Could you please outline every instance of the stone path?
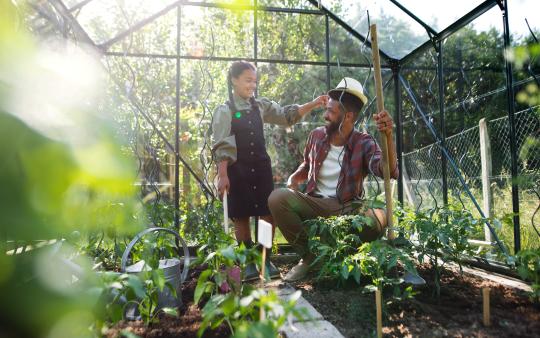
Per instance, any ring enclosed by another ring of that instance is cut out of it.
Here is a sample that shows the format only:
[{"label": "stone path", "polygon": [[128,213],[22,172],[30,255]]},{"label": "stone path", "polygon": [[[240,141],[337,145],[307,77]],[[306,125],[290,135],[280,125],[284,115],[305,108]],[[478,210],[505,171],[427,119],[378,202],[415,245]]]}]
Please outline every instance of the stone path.
[{"label": "stone path", "polygon": [[[284,325],[281,332],[285,333],[287,338],[340,338],[344,337],[330,322],[326,321],[323,317],[306,299],[301,296],[297,302],[297,308],[306,308],[309,320],[299,321],[296,318],[292,320],[292,325],[289,323]],[[265,288],[276,292],[280,297],[285,298],[293,294],[296,290],[286,283],[279,279],[270,282],[266,284]]]}]

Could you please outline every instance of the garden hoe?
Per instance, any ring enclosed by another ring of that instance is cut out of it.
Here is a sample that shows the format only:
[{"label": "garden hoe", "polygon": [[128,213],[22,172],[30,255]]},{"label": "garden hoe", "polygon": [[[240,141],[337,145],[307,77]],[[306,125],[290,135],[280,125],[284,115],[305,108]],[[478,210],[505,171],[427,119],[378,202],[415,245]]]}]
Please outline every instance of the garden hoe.
[{"label": "garden hoe", "polygon": [[[388,142],[392,142],[392,140],[387,140],[387,135],[381,132],[380,136],[383,165],[384,188],[385,192],[387,229],[388,229],[387,238],[391,241],[395,239],[394,229],[393,228],[393,212],[392,207],[393,203],[391,194],[390,175],[388,147]],[[372,55],[373,61],[375,86],[376,90],[377,112],[380,112],[384,110],[384,102],[381,71],[376,24],[372,24],[370,27]],[[425,280],[420,276],[405,272],[404,276],[402,277],[406,283],[417,285],[421,285],[425,284]]]}]

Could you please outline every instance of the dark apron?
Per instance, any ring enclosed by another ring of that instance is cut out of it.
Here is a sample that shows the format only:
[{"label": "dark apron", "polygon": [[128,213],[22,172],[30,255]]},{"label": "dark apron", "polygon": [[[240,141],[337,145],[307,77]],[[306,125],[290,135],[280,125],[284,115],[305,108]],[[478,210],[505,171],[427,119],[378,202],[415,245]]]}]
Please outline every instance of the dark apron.
[{"label": "dark apron", "polygon": [[231,134],[235,136],[237,151],[237,161],[228,167],[228,175],[230,183],[229,201],[228,205],[229,217],[234,218],[271,215],[267,204],[269,196],[273,189],[273,178],[270,158],[266,151],[262,120],[258,105],[255,104],[251,110],[243,110],[232,112],[231,130]]}]

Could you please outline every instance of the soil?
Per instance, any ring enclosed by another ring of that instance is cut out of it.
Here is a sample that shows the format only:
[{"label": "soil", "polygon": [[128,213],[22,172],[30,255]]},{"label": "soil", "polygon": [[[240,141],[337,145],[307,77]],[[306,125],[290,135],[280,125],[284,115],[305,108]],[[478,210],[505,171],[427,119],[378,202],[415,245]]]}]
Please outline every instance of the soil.
[{"label": "soil", "polygon": [[[429,265],[418,266],[419,274],[427,281],[426,285],[415,289],[416,293],[413,300],[389,301],[391,295],[384,291],[383,332],[385,337],[540,337],[540,305],[531,303],[523,291],[507,287],[472,276],[462,275],[458,271],[444,270],[441,279],[441,294],[438,299],[434,294],[433,271]],[[314,307],[346,337],[375,337],[375,303],[373,293],[364,293],[361,286],[353,282],[339,285],[334,281],[317,279],[316,273],[312,273],[306,280],[293,284]],[[196,337],[202,318],[200,308],[193,303],[193,295],[198,276],[203,269],[198,268],[191,271],[188,280],[184,283],[182,293],[183,307],[178,318],[162,315],[159,322],[148,327],[139,321],[130,322],[124,321],[119,322],[107,333],[107,337],[121,337],[121,331],[126,330],[146,338],[163,337]],[[485,327],[482,322],[482,301],[481,290],[484,286],[491,288],[491,327]],[[289,258],[272,258],[284,275],[296,262]],[[227,326],[223,325],[212,331],[208,330],[203,337],[230,337],[230,332]]]},{"label": "soil", "polygon": [[[198,277],[203,270],[200,266],[191,270],[188,277],[182,287],[182,294],[181,292],[183,306],[179,310],[179,314],[178,318],[162,314],[159,317],[159,322],[152,324],[148,327],[141,321],[121,321],[108,331],[106,337],[123,337],[121,332],[125,330],[145,338],[162,338],[169,337],[196,338],[202,319],[202,315],[201,310],[205,303],[202,303],[200,307],[193,302],[194,294]],[[222,325],[214,330],[207,329],[202,337],[209,338],[226,338],[230,336],[230,330],[226,325]]]},{"label": "soil", "polygon": [[[383,296],[387,301],[383,310],[383,337],[540,337],[540,305],[531,303],[526,294],[520,290],[503,286],[494,282],[467,275],[461,275],[458,271],[444,270],[441,279],[441,293],[438,299],[434,293],[434,272],[428,264],[417,267],[420,274],[428,283],[424,286],[415,288],[416,294],[412,299],[391,302],[391,290],[386,290]],[[362,287],[354,282],[338,286],[336,282],[325,280],[317,280],[317,275],[313,272],[306,281],[293,284],[295,288],[302,290],[302,296],[315,307],[327,321],[331,322],[345,337],[376,337],[375,297],[373,293],[362,292]],[[491,327],[483,326],[481,289],[485,287],[490,287],[491,317]],[[294,264],[282,264],[284,273]]]}]

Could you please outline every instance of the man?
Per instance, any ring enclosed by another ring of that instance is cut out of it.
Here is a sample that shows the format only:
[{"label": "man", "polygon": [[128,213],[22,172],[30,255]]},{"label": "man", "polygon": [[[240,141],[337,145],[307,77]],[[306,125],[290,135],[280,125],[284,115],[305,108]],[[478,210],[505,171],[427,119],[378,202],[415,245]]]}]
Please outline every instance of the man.
[{"label": "man", "polygon": [[[303,223],[305,220],[349,213],[355,209],[353,205],[358,205],[363,195],[363,181],[369,172],[383,178],[382,152],[371,135],[355,130],[354,125],[362,108],[367,102],[367,97],[364,95],[362,85],[354,79],[345,77],[336,88],[328,92],[329,97],[324,115],[327,125],[315,129],[310,134],[304,150],[304,161],[288,179],[287,188],[275,189],[269,197],[269,208],[275,222],[288,242],[292,244],[303,259],[283,278],[287,281],[295,281],[303,278],[307,273],[315,257],[307,249],[307,232]],[[392,136],[393,120],[385,110],[373,116],[379,131],[387,135],[390,171],[392,178],[397,178],[398,174],[395,147]],[[379,237],[387,224],[384,209],[369,209],[365,214],[374,220],[374,228],[366,227],[360,235],[362,240],[371,241]],[[298,192],[299,184],[307,180],[306,193]]]}]

